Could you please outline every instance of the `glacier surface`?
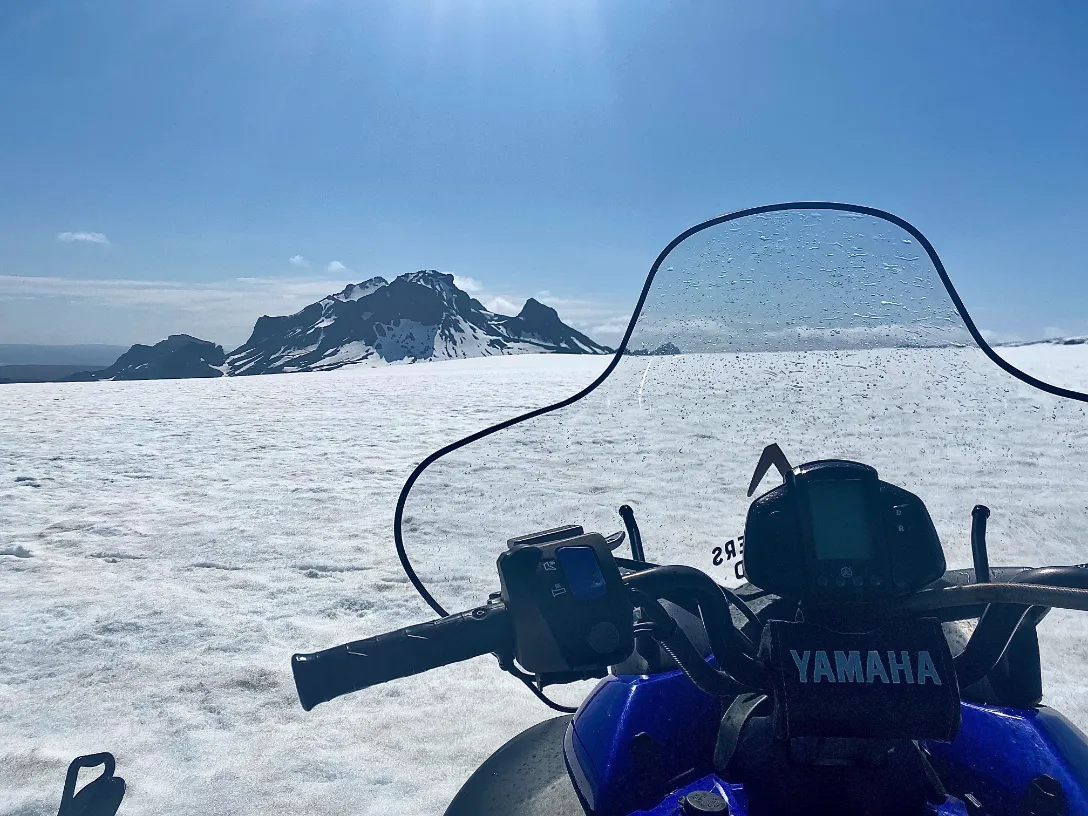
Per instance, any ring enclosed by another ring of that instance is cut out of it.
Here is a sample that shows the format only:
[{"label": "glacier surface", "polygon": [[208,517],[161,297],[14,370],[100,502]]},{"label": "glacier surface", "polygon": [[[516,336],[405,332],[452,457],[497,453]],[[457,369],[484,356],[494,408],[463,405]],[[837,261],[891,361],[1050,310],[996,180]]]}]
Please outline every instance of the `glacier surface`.
[{"label": "glacier surface", "polygon": [[[5,670],[0,675],[0,814],[55,813],[66,765],[75,755],[110,749],[130,787],[122,814],[340,814],[439,813],[474,767],[515,732],[552,715],[487,657],[369,690],[302,712],[294,695],[288,657],[430,618],[396,564],[390,529],[397,490],[414,465],[431,450],[504,417],[565,397],[590,381],[609,361],[601,356],[523,355],[276,376],[167,381],[10,385],[0,390],[0,616]],[[762,423],[835,400],[853,389],[865,395],[865,411],[901,408],[902,397],[883,382],[850,383],[850,372],[873,372],[846,359],[832,383],[823,364],[783,355],[625,359],[616,382],[642,419],[585,421],[585,447],[572,420],[562,440],[529,428],[516,460],[485,451],[477,469],[458,475],[456,457],[421,480],[421,495],[409,505],[409,541],[422,525],[437,528],[432,549],[412,551],[426,577],[469,606],[507,535],[529,532],[540,514],[568,511],[591,529],[618,530],[613,498],[621,490],[637,509],[651,557],[684,561],[730,578],[710,561],[711,544],[742,530],[744,490],[758,451],[731,442],[731,424],[702,405],[693,406],[695,445],[678,444],[669,425],[655,423],[676,385],[746,372],[759,393],[734,386],[718,407],[763,405]],[[975,362],[962,364],[963,349],[919,349],[880,370],[910,374],[921,418],[886,439],[853,439],[823,415],[781,440],[794,460],[856,453],[869,446],[883,477],[917,490],[930,506],[953,566],[967,565],[968,510],[979,500],[992,506],[992,563],[1079,563],[1088,560],[1088,422],[1083,407],[1054,400],[1005,377],[1003,399],[990,405],[974,399]],[[1046,697],[1082,727],[1088,726],[1088,623],[1081,614],[1052,613],[1041,627]],[[710,472],[714,481],[664,493],[655,475],[629,466],[602,469],[592,455],[642,434],[647,458],[673,462],[680,472]],[[1004,457],[1008,482],[975,474],[972,463],[927,442],[954,433],[959,447],[987,449],[994,428],[1024,450]],[[513,513],[472,532],[457,509],[476,495],[508,503]],[[542,450],[561,442],[571,469],[578,489],[550,490]],[[1035,364],[1055,374],[1087,363],[1083,347],[1050,355],[1032,348]],[[717,520],[697,515],[715,495],[725,497]],[[949,392],[934,378],[952,366],[961,382]],[[588,686],[552,690],[564,702],[575,703]],[[1065,463],[1060,472],[1038,464],[1049,456]]]}]

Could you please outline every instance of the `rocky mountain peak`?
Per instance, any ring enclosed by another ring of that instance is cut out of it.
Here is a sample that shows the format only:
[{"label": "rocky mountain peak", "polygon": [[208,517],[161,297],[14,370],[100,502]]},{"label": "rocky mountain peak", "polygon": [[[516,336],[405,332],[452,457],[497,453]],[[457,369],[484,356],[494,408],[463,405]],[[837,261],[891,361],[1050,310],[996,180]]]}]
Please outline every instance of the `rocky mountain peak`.
[{"label": "rocky mountain peak", "polygon": [[563,323],[555,310],[530,297],[518,316],[511,317],[490,312],[456,285],[453,275],[435,270],[419,270],[388,281],[378,277],[349,287],[289,316],[259,318],[249,341],[228,355],[229,372],[233,375],[334,369],[354,363],[380,364],[535,352],[580,353],[607,353],[611,351]]},{"label": "rocky mountain peak", "polygon": [[68,377],[67,381],[129,380],[203,378],[224,376],[226,366],[226,355],[221,345],[183,334],[175,334],[152,346],[136,344],[118,358],[112,366],[103,370],[75,374]]}]

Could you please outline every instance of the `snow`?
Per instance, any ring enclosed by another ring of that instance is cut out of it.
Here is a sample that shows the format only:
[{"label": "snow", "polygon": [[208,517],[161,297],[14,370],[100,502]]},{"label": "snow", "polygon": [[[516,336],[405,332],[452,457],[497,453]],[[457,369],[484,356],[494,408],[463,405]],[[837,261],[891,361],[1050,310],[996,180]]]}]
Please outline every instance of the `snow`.
[{"label": "snow", "polygon": [[362,341],[354,341],[345,344],[333,350],[312,367],[318,370],[331,370],[349,364],[355,364],[368,362],[372,365],[384,363],[376,353],[374,347]]},{"label": "snow", "polygon": [[[433,359],[442,360],[501,355],[533,354],[540,353],[541,347],[511,339],[500,330],[498,335],[485,333],[477,326],[456,315],[450,331],[436,328]],[[603,368],[603,364],[599,362],[590,365],[595,368]]]},{"label": "snow", "polygon": [[340,293],[328,296],[327,300],[334,299],[342,301],[353,301],[358,300],[383,287],[389,284],[382,278],[376,277],[358,284],[349,284]]},{"label": "snow", "polygon": [[1026,373],[1052,384],[1078,391],[1088,394],[1088,344],[1081,343],[1074,345],[1054,345],[1046,344],[1000,347],[995,348],[996,353]]},{"label": "snow", "polygon": [[[487,657],[353,695],[304,713],[295,699],[288,657],[432,617],[398,569],[390,532],[395,497],[412,466],[432,450],[497,420],[571,394],[604,369],[609,357],[571,355],[518,355],[289,375],[173,381],[8,385],[0,389],[0,617],[5,670],[0,677],[0,814],[55,813],[67,761],[78,754],[111,749],[130,788],[122,814],[372,814],[440,812],[474,767],[511,735],[552,715]],[[424,576],[461,608],[476,602],[505,539],[557,517],[608,533],[620,527],[614,508],[623,500],[635,505],[650,556],[712,569],[710,550],[743,529],[744,490],[763,443],[778,440],[793,461],[844,455],[872,462],[885,478],[920,493],[930,508],[953,566],[968,564],[969,508],[979,501],[991,506],[991,562],[1078,563],[1088,559],[1088,418],[1083,407],[1027,389],[967,349],[916,349],[799,354],[687,355],[624,359],[610,381],[572,413],[544,418],[515,435],[509,432],[439,461],[408,505],[408,542]],[[1047,698],[1083,727],[1088,726],[1088,628],[1080,615],[1052,613],[1041,627]],[[1036,361],[1059,373],[1088,359],[1045,355]],[[874,416],[883,422],[880,437],[857,430]],[[586,686],[554,691],[574,703]]]},{"label": "snow", "polygon": [[[5,387],[0,396],[0,549],[28,550],[31,557],[0,557],[0,628],[6,667],[0,678],[0,814],[55,812],[66,764],[77,754],[112,749],[130,786],[124,815],[176,813],[389,814],[411,799],[403,812],[438,813],[472,768],[507,737],[550,714],[487,658],[389,686],[305,714],[295,699],[288,663],[291,653],[328,646],[432,617],[408,586],[393,557],[390,531],[394,498],[413,465],[432,449],[469,431],[572,390],[586,378],[586,366],[562,366],[570,357],[517,357],[447,363],[247,378]],[[584,358],[599,371],[606,358]]]}]

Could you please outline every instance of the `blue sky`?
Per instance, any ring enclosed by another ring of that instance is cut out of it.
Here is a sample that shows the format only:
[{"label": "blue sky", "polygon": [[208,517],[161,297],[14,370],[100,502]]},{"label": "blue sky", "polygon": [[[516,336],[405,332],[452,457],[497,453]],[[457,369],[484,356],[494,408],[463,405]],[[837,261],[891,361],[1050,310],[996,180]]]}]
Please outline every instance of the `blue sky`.
[{"label": "blue sky", "polygon": [[1074,2],[659,2],[568,0],[224,0],[157,3],[105,0],[6,0],[0,14],[0,342],[152,342],[180,330],[233,346],[244,340],[259,313],[287,313],[353,280],[432,267],[454,272],[490,306],[517,309],[526,296],[539,295],[579,328],[611,341],[655,254],[677,231],[720,212],[792,198],[844,200],[887,208],[914,222],[934,241],[980,325],[1004,337],[1088,332],[1088,254],[1084,238],[1088,196],[1088,5]]}]

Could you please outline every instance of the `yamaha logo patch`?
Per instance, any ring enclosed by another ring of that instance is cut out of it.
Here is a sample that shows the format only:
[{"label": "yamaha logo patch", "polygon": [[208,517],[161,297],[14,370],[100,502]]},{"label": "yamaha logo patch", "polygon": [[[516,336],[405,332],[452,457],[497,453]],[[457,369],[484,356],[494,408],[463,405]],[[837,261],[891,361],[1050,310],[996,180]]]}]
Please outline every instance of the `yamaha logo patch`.
[{"label": "yamaha logo patch", "polygon": [[765,626],[759,655],[769,665],[774,680],[775,720],[780,734],[787,737],[924,738],[951,740],[961,724],[959,690],[951,654],[938,620],[925,619],[890,628],[864,633],[840,633],[814,624],[772,621]]},{"label": "yamaha logo patch", "polygon": [[791,648],[790,653],[797,668],[799,682],[860,683],[900,683],[924,685],[928,682],[939,686],[943,683],[929,650],[918,650],[914,659],[911,652],[902,651],[897,655],[895,651],[888,651],[886,664],[880,651],[870,650],[864,655],[860,650],[842,651],[836,650],[832,661],[826,650],[805,650],[801,653]]}]

